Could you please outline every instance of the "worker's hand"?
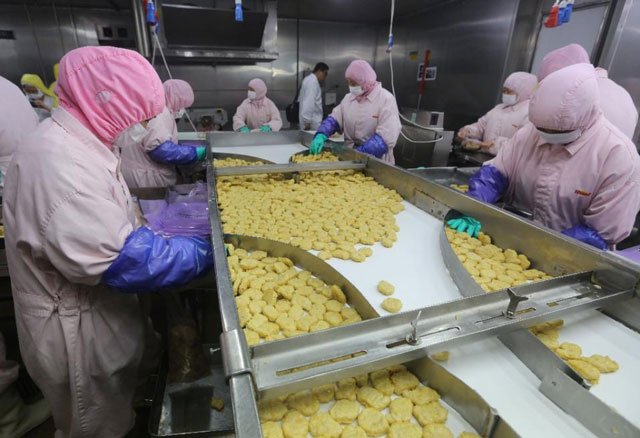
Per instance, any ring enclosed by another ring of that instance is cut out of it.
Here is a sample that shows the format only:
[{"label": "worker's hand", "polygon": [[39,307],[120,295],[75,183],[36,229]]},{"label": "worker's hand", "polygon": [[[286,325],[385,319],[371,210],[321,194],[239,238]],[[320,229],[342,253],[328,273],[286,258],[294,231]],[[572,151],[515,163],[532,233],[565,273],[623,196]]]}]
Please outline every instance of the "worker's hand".
[{"label": "worker's hand", "polygon": [[196,147],[197,161],[204,161],[206,157],[206,147],[202,146],[198,146]]},{"label": "worker's hand", "polygon": [[480,143],[480,149],[485,152],[487,152],[494,144],[494,142],[492,141],[484,141]]},{"label": "worker's hand", "polygon": [[260,131],[260,132],[267,133],[272,132],[272,128],[268,125],[263,125],[259,127]]},{"label": "worker's hand", "polygon": [[318,133],[314,138],[309,148],[310,153],[311,155],[315,155],[319,154],[322,150],[327,139],[327,136],[321,133]]},{"label": "worker's hand", "polygon": [[477,220],[468,216],[462,216],[462,217],[454,219],[447,221],[447,225],[451,228],[459,232],[467,232],[471,237],[476,237],[482,228],[481,223]]},{"label": "worker's hand", "polygon": [[465,139],[468,137],[469,133],[468,131],[469,131],[467,127],[463,127],[458,131],[457,136],[458,137],[461,139]]},{"label": "worker's hand", "polygon": [[243,133],[247,133],[251,132],[250,128],[246,126],[244,126],[239,129],[239,132]]}]

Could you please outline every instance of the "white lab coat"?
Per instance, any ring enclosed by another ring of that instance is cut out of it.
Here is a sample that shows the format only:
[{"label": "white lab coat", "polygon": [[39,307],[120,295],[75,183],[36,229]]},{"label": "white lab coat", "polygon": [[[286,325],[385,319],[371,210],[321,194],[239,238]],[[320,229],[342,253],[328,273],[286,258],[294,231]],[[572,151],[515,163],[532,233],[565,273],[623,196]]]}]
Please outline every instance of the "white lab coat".
[{"label": "white lab coat", "polygon": [[302,129],[307,124],[309,124],[312,130],[316,130],[322,121],[323,114],[322,101],[322,93],[320,85],[316,75],[312,73],[305,78],[302,83],[299,96],[299,122]]},{"label": "white lab coat", "polygon": [[21,145],[9,167],[5,183],[3,211],[6,230],[6,251],[11,280],[20,350],[27,369],[51,406],[58,437],[83,437],[108,438],[124,436],[134,424],[135,416],[132,406],[138,371],[145,344],[144,322],[137,295],[117,292],[99,284],[103,273],[119,255],[127,237],[136,225],[128,189],[119,170],[119,157],[67,111],[58,107]]}]

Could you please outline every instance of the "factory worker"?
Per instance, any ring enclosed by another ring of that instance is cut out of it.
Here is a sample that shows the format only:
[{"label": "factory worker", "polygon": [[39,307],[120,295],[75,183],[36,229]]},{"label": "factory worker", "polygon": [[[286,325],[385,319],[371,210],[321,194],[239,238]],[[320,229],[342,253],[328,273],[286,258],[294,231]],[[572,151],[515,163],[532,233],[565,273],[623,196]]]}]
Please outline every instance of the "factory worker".
[{"label": "factory worker", "polygon": [[[633,138],[638,120],[638,112],[631,96],[624,88],[608,78],[608,72],[603,69],[597,69],[596,72],[600,94],[600,105],[604,115],[610,122],[630,138]],[[550,74],[558,70],[577,63],[590,63],[589,56],[585,49],[577,44],[572,44],[555,50],[544,56],[538,74],[538,80],[542,81]]]},{"label": "factory worker", "polygon": [[464,127],[458,132],[458,137],[467,141],[467,148],[476,149],[479,147],[472,147],[473,144],[479,145],[480,151],[495,155],[510,138],[523,126],[528,122],[529,100],[537,84],[537,76],[524,72],[515,72],[508,76],[504,84],[502,92],[502,103],[496,106],[475,123]]},{"label": "factory worker", "polygon": [[305,78],[302,83],[299,96],[299,119],[300,127],[304,130],[317,129],[322,121],[323,113],[321,84],[327,79],[329,68],[327,64],[321,62],[317,63],[312,73]]},{"label": "factory worker", "polygon": [[55,94],[50,91],[44,84],[42,80],[38,75],[32,74],[24,74],[21,78],[21,85],[24,92],[34,108],[40,120],[41,121],[50,116],[51,112],[58,104],[58,100]]},{"label": "factory worker", "polygon": [[282,120],[278,109],[274,103],[270,99],[266,97],[267,91],[267,87],[263,80],[255,78],[251,80],[248,85],[248,97],[241,104],[238,108],[233,118],[233,130],[245,133],[256,129],[262,132],[280,131],[282,125]]},{"label": "factory worker", "polygon": [[605,249],[621,241],[629,235],[640,207],[640,159],[633,143],[603,116],[599,103],[599,90],[595,70],[591,64],[581,63],[558,70],[542,81],[531,100],[529,114],[530,123],[516,133],[510,142],[505,145],[494,159],[488,162],[471,178],[469,195],[485,202],[494,203],[502,197],[507,203],[531,212],[536,222],[601,249]]},{"label": "factory worker", "polygon": [[21,142],[29,133],[33,132],[38,124],[38,117],[34,110],[20,89],[15,85],[3,77],[0,77],[0,101],[4,103],[0,107],[0,187],[2,187],[7,168],[13,156],[14,152]]},{"label": "factory worker", "polygon": [[166,104],[161,114],[151,119],[148,124],[145,135],[140,139],[135,139],[124,137],[120,138],[117,144],[122,152],[122,173],[129,188],[146,187],[167,187],[176,184],[176,165],[190,164],[205,159],[206,151],[204,146],[195,147],[178,144],[176,120],[184,115],[185,109],[191,106],[194,100],[194,94],[190,85],[182,80],[168,80],[163,84],[164,88]]},{"label": "factory worker", "polygon": [[5,186],[3,210],[6,230],[6,247],[21,354],[27,369],[51,406],[58,437],[122,437],[134,426],[135,415],[132,405],[138,369],[144,348],[143,320],[137,294],[131,293],[185,284],[211,268],[211,246],[203,239],[182,237],[166,238],[154,234],[147,227],[137,227],[128,189],[119,171],[118,151],[113,145],[120,135],[135,137],[145,133],[147,122],[162,112],[165,106],[164,88],[153,67],[138,52],[112,47],[84,47],[70,51],[61,61],[58,88],[60,107],[29,136],[17,150],[9,167]]},{"label": "factory worker", "polygon": [[393,150],[401,130],[401,125],[398,108],[394,96],[382,87],[372,67],[365,60],[356,60],[351,63],[345,73],[350,92],[322,123],[317,131],[310,147],[310,154],[316,154],[321,151],[327,138],[339,130],[344,132],[346,146],[351,147],[363,153],[370,154],[387,162],[393,164],[394,160]]}]

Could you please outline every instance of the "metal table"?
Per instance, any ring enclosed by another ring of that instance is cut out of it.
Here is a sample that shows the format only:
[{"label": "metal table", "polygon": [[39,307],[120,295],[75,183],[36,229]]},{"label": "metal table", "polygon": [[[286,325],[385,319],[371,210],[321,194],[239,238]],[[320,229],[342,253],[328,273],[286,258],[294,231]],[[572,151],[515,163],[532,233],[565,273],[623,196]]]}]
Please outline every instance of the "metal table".
[{"label": "metal table", "polygon": [[[521,328],[590,308],[605,308],[610,315],[637,331],[640,323],[637,313],[628,310],[638,306],[637,288],[640,267],[535,225],[503,210],[476,201],[442,185],[350,150],[339,153],[341,160],[359,168],[385,186],[396,190],[411,208],[428,222],[440,222],[453,210],[477,217],[497,244],[527,254],[537,267],[559,278],[489,294],[481,293],[453,256],[440,226],[437,240],[446,269],[440,269],[440,275],[450,276],[451,290],[444,293],[461,298],[450,302],[416,305],[407,312],[374,318],[355,324],[248,348],[238,319],[227,263],[216,193],[215,170],[210,163],[207,170],[216,277],[223,332],[220,339],[224,368],[231,394],[236,435],[243,437],[261,436],[256,406],[257,397],[270,397],[398,363],[405,363],[432,385],[440,372],[449,383],[454,376],[444,368],[425,358],[431,352],[463,345],[487,343],[496,336],[539,380],[541,393],[579,422],[558,414],[550,403],[542,407],[558,416],[555,432],[583,436],[590,434],[606,435],[615,430],[619,436],[638,436],[638,425],[609,407],[588,391],[588,385]],[[482,415],[473,415],[492,405],[462,381],[455,385],[441,385],[444,398],[477,430],[488,436],[514,436],[525,431],[511,428],[491,407]],[[274,134],[217,134],[209,136],[209,155],[226,150],[238,153],[260,149],[260,157],[268,156],[270,150],[278,151],[280,164],[283,146],[303,150],[301,144],[308,144],[312,136],[291,132]],[[274,172],[301,172],[300,166],[276,166]],[[470,391],[478,401],[470,406],[460,394]],[[339,262],[329,263],[342,273],[350,270]],[[238,175],[252,169],[224,170]],[[523,424],[527,423],[510,412],[510,419]],[[515,398],[534,397],[530,394],[513,394]],[[423,282],[424,290],[413,293],[428,293],[429,285]],[[639,361],[626,366],[640,369]],[[528,434],[542,431],[541,425]],[[289,248],[287,253],[295,254],[296,248]],[[327,265],[318,260],[310,264]],[[521,412],[524,417],[536,412]],[[507,393],[513,389],[506,387],[501,390]]]}]

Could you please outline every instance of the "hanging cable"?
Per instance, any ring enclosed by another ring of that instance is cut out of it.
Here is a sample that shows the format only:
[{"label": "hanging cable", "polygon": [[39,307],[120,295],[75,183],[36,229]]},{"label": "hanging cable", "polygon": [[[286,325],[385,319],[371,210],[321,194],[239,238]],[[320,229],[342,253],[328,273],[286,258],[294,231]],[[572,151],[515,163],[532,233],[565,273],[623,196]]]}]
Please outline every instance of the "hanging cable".
[{"label": "hanging cable", "polygon": [[[397,102],[397,96],[396,96],[394,75],[393,62],[393,55],[392,51],[393,45],[393,24],[395,12],[395,0],[391,0],[391,13],[389,29],[389,35],[387,51],[389,58],[390,76],[392,92]],[[420,144],[436,143],[444,138],[438,131],[426,126],[421,125],[405,117],[401,114],[399,114],[400,118],[413,127],[423,130],[432,132],[436,134],[436,139],[430,140],[417,140],[409,138],[401,129],[400,133],[403,138],[410,142]]]}]

